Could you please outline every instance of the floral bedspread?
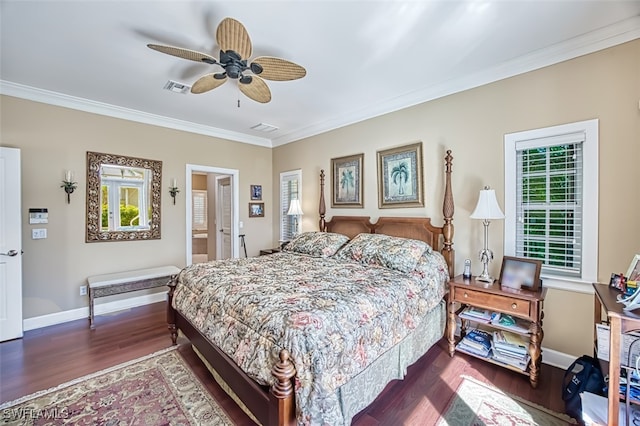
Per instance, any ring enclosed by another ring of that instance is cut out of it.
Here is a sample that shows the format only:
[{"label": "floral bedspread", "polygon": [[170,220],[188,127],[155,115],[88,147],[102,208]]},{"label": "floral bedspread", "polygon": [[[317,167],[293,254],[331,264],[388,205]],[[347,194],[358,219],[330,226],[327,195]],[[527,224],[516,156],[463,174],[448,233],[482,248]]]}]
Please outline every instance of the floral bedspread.
[{"label": "floral bedspread", "polygon": [[232,358],[242,370],[259,383],[272,385],[271,370],[282,348],[290,351],[297,370],[295,385],[298,424],[349,424],[351,419],[344,419],[335,391],[374,360],[409,334],[428,311],[438,304],[444,295],[448,276],[446,263],[438,252],[425,252],[412,273],[403,273],[382,267],[331,258],[320,258],[286,252],[254,258],[233,259],[191,265],[180,273],[172,304],[212,341]]}]

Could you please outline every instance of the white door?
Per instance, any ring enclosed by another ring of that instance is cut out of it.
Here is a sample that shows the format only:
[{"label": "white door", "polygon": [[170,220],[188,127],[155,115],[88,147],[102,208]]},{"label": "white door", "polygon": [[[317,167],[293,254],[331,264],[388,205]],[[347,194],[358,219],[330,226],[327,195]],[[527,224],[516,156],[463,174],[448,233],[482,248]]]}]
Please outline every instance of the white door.
[{"label": "white door", "polygon": [[23,333],[22,302],[22,270],[21,255],[22,251],[21,228],[21,194],[20,149],[0,147],[0,342],[21,337]]},{"label": "white door", "polygon": [[232,237],[232,198],[231,177],[218,178],[217,199],[217,215],[216,220],[218,231],[218,244],[216,254],[216,259],[227,259],[233,256],[231,247]]}]

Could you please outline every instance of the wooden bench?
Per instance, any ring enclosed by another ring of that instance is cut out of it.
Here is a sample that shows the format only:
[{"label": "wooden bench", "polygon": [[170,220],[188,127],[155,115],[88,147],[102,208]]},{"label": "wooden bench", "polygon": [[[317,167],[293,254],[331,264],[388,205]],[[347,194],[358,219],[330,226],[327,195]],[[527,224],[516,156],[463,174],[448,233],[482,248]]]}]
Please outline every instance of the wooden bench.
[{"label": "wooden bench", "polygon": [[160,267],[99,275],[87,277],[90,306],[90,313],[89,320],[91,329],[95,329],[94,320],[94,300],[97,298],[163,286],[167,284],[181,270],[175,266]]}]

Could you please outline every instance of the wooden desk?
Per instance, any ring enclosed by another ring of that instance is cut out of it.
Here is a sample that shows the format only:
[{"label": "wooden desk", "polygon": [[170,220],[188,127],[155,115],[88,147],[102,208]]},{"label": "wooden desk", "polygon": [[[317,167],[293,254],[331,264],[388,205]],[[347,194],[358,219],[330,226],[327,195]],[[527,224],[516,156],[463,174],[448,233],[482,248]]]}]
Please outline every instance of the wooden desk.
[{"label": "wooden desk", "polygon": [[[620,360],[621,334],[637,330],[640,330],[640,316],[632,311],[625,311],[622,309],[624,305],[617,303],[616,297],[621,293],[605,284],[598,284],[594,283],[593,286],[595,291],[594,304],[594,322],[599,323],[602,317],[602,309],[604,309],[608,319],[610,328],[609,369],[608,396],[608,425],[613,426],[618,425],[620,372]],[[594,337],[596,332],[594,327]]]}]

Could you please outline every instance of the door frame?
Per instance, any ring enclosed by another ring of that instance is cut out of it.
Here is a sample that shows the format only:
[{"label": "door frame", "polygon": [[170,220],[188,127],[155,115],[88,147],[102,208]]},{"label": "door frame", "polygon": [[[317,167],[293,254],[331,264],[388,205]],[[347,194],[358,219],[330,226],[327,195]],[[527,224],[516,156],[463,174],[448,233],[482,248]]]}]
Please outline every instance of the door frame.
[{"label": "door frame", "polygon": [[196,172],[205,173],[229,175],[231,177],[232,201],[232,222],[231,243],[232,255],[235,259],[239,257],[239,246],[238,242],[239,236],[239,174],[239,170],[209,166],[190,164],[186,164],[185,189],[187,195],[185,198],[186,218],[185,222],[186,238],[186,265],[192,265],[192,173]]}]

